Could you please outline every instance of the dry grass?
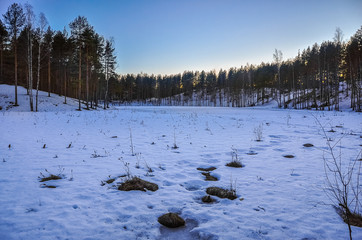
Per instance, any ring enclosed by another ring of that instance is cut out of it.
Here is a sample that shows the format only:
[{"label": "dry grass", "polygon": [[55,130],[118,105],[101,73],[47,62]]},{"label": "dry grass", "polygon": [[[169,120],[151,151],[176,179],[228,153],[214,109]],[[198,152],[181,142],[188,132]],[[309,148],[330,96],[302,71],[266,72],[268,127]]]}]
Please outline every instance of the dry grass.
[{"label": "dry grass", "polygon": [[185,225],[185,221],[179,215],[175,213],[166,213],[158,218],[158,222],[163,225],[170,228],[175,228],[180,227]]},{"label": "dry grass", "polygon": [[201,172],[203,173],[201,174],[205,176],[205,180],[208,181],[218,181],[218,179],[210,174],[209,172]]},{"label": "dry grass", "polygon": [[217,187],[208,187],[206,191],[207,194],[216,196],[222,198],[227,198],[231,200],[233,200],[237,198],[237,196],[235,190],[224,189]]},{"label": "dry grass", "polygon": [[233,160],[235,161],[232,161],[226,164],[226,166],[231,167],[238,168],[242,168],[243,166],[240,161],[237,160]]},{"label": "dry grass", "polygon": [[111,178],[105,181],[107,184],[110,184],[114,182],[115,180],[115,178]]},{"label": "dry grass", "polygon": [[202,171],[209,172],[214,170],[218,168],[214,167],[211,167],[205,168],[198,167],[200,168],[197,168],[197,170]]},{"label": "dry grass", "polygon": [[215,198],[214,200],[210,195],[205,195],[207,196],[202,197],[201,201],[202,199],[202,202],[206,203],[210,203],[215,202]]},{"label": "dry grass", "polygon": [[362,215],[361,215],[357,213],[353,213],[349,212],[348,215],[344,209],[340,207],[338,209],[336,206],[336,210],[337,212],[341,217],[346,224],[348,224],[348,220],[351,226],[362,227]]},{"label": "dry grass", "polygon": [[237,149],[236,149],[232,147],[232,151],[231,154],[232,158],[231,162],[227,163],[226,166],[230,167],[239,168],[243,167],[242,162],[241,164],[241,159],[239,158]]},{"label": "dry grass", "polygon": [[149,182],[141,179],[137,177],[134,177],[130,179],[121,184],[118,188],[118,190],[125,191],[130,191],[135,190],[146,191],[146,189],[152,191],[157,191],[158,189],[158,185],[154,183]]},{"label": "dry grass", "polygon": [[43,182],[53,180],[58,180],[63,178],[57,175],[49,174],[51,175],[47,177],[43,177],[39,179],[41,180],[38,181]]}]

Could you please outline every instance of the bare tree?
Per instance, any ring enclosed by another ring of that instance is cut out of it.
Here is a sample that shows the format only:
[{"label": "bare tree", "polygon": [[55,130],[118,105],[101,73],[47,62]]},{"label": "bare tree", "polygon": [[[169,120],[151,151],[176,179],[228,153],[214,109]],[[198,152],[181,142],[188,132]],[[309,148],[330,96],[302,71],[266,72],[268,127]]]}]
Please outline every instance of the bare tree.
[{"label": "bare tree", "polygon": [[45,29],[48,24],[48,22],[44,14],[45,13],[40,13],[39,19],[38,38],[39,38],[38,43],[38,61],[37,76],[37,80],[36,99],[36,113],[38,110],[38,95],[40,79],[40,72],[41,66],[40,62],[41,58],[41,46],[43,41]]},{"label": "bare tree", "polygon": [[279,50],[275,49],[275,53],[273,55],[274,60],[277,66],[278,74],[278,84],[279,92],[278,106],[280,109],[281,105],[281,87],[280,72],[281,64],[282,66],[283,55],[281,51],[282,50]]},{"label": "bare tree", "polygon": [[337,54],[335,56],[336,59],[335,60],[336,65],[335,68],[335,109],[338,110],[339,110],[339,77],[340,73],[339,72],[339,68],[341,61],[341,54],[342,48],[343,34],[342,30],[338,27],[337,26],[334,37],[334,41],[336,45],[337,50]]},{"label": "bare tree", "polygon": [[362,193],[360,186],[361,166],[362,162],[358,160],[362,151],[359,151],[355,159],[351,160],[348,164],[343,162],[341,150],[339,153],[334,149],[341,143],[343,136],[332,145],[331,140],[327,135],[325,129],[316,117],[314,117],[321,128],[324,136],[327,140],[326,144],[328,149],[326,152],[328,157],[323,154],[324,164],[324,168],[326,180],[326,186],[325,191],[327,195],[340,215],[348,226],[350,239],[352,240],[352,232],[351,225],[362,226],[362,203],[360,197]]},{"label": "bare tree", "polygon": [[33,56],[32,49],[32,42],[33,22],[35,17],[32,6],[26,2],[25,6],[26,16],[26,22],[28,37],[28,54],[27,58],[28,72],[28,80],[29,96],[30,110],[32,111],[34,110],[33,103],[33,70],[32,61],[33,63],[32,54]]}]

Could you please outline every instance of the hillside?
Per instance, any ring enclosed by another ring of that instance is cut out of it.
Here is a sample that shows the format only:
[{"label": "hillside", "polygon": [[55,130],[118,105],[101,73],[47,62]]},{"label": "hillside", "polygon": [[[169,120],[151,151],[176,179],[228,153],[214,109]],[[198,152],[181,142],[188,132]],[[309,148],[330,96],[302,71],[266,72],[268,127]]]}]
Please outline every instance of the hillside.
[{"label": "hillside", "polygon": [[[0,111],[5,111],[26,112],[30,112],[29,99],[29,95],[27,95],[27,91],[24,87],[18,86],[18,105],[20,106],[15,107],[14,104],[15,99],[14,86],[12,85],[0,84]],[[64,96],[60,96],[56,94],[52,93],[50,97],[48,97],[48,93],[43,91],[39,91],[39,99],[38,112],[65,111],[75,111],[78,107],[78,100],[71,98],[67,98],[67,104],[64,104]],[[34,100],[34,110],[35,108],[35,96],[36,90],[33,90]]]}]

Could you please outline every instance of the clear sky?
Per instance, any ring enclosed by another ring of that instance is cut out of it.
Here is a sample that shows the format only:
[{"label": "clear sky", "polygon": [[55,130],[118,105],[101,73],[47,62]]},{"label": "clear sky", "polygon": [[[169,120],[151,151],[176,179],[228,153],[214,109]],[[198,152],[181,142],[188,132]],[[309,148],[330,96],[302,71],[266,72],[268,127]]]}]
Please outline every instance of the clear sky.
[{"label": "clear sky", "polygon": [[[85,16],[98,33],[107,38],[114,37],[118,64],[117,72],[121,74],[131,73],[166,74],[181,73],[185,70],[208,70],[233,67],[239,67],[247,63],[258,64],[262,62],[271,62],[275,47],[283,52],[284,59],[291,58],[297,55],[298,49],[302,49],[325,40],[332,40],[336,27],[340,27],[344,34],[344,39],[349,39],[362,24],[362,0],[220,0],[27,0],[34,7],[35,14],[42,12],[46,15],[51,27],[56,30],[61,30],[79,15]],[[0,0],[0,14],[5,13],[9,5],[15,1],[7,0]],[[15,2],[23,4],[27,1],[20,0]]]}]

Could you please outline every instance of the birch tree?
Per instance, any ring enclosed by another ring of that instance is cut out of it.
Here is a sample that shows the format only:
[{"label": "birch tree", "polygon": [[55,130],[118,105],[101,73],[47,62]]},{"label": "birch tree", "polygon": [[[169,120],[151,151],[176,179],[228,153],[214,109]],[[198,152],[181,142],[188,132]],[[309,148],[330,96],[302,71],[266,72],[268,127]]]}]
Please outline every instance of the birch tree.
[{"label": "birch tree", "polygon": [[38,110],[38,95],[40,79],[40,75],[41,63],[40,65],[41,57],[41,46],[43,42],[44,35],[46,26],[48,25],[48,22],[44,14],[45,13],[40,13],[39,18],[38,38],[38,61],[37,74],[37,78],[36,97],[36,113]]},{"label": "birch tree", "polygon": [[30,111],[34,111],[33,100],[33,68],[32,64],[33,60],[32,58],[33,52],[32,53],[33,44],[32,40],[33,36],[33,22],[35,17],[32,6],[26,2],[25,6],[26,16],[26,27],[27,31],[28,49],[27,61],[28,71],[28,83],[29,95]]},{"label": "birch tree", "polygon": [[278,82],[278,90],[279,94],[278,105],[279,109],[281,106],[281,87],[280,72],[280,68],[282,63],[283,55],[281,51],[276,49],[275,48],[275,53],[273,55],[274,60],[277,66]]},{"label": "birch tree", "polygon": [[336,46],[336,50],[337,52],[335,56],[335,65],[336,63],[335,70],[335,110],[339,110],[339,68],[341,60],[342,43],[343,39],[343,34],[342,30],[338,27],[337,26],[334,36],[334,41]]}]

